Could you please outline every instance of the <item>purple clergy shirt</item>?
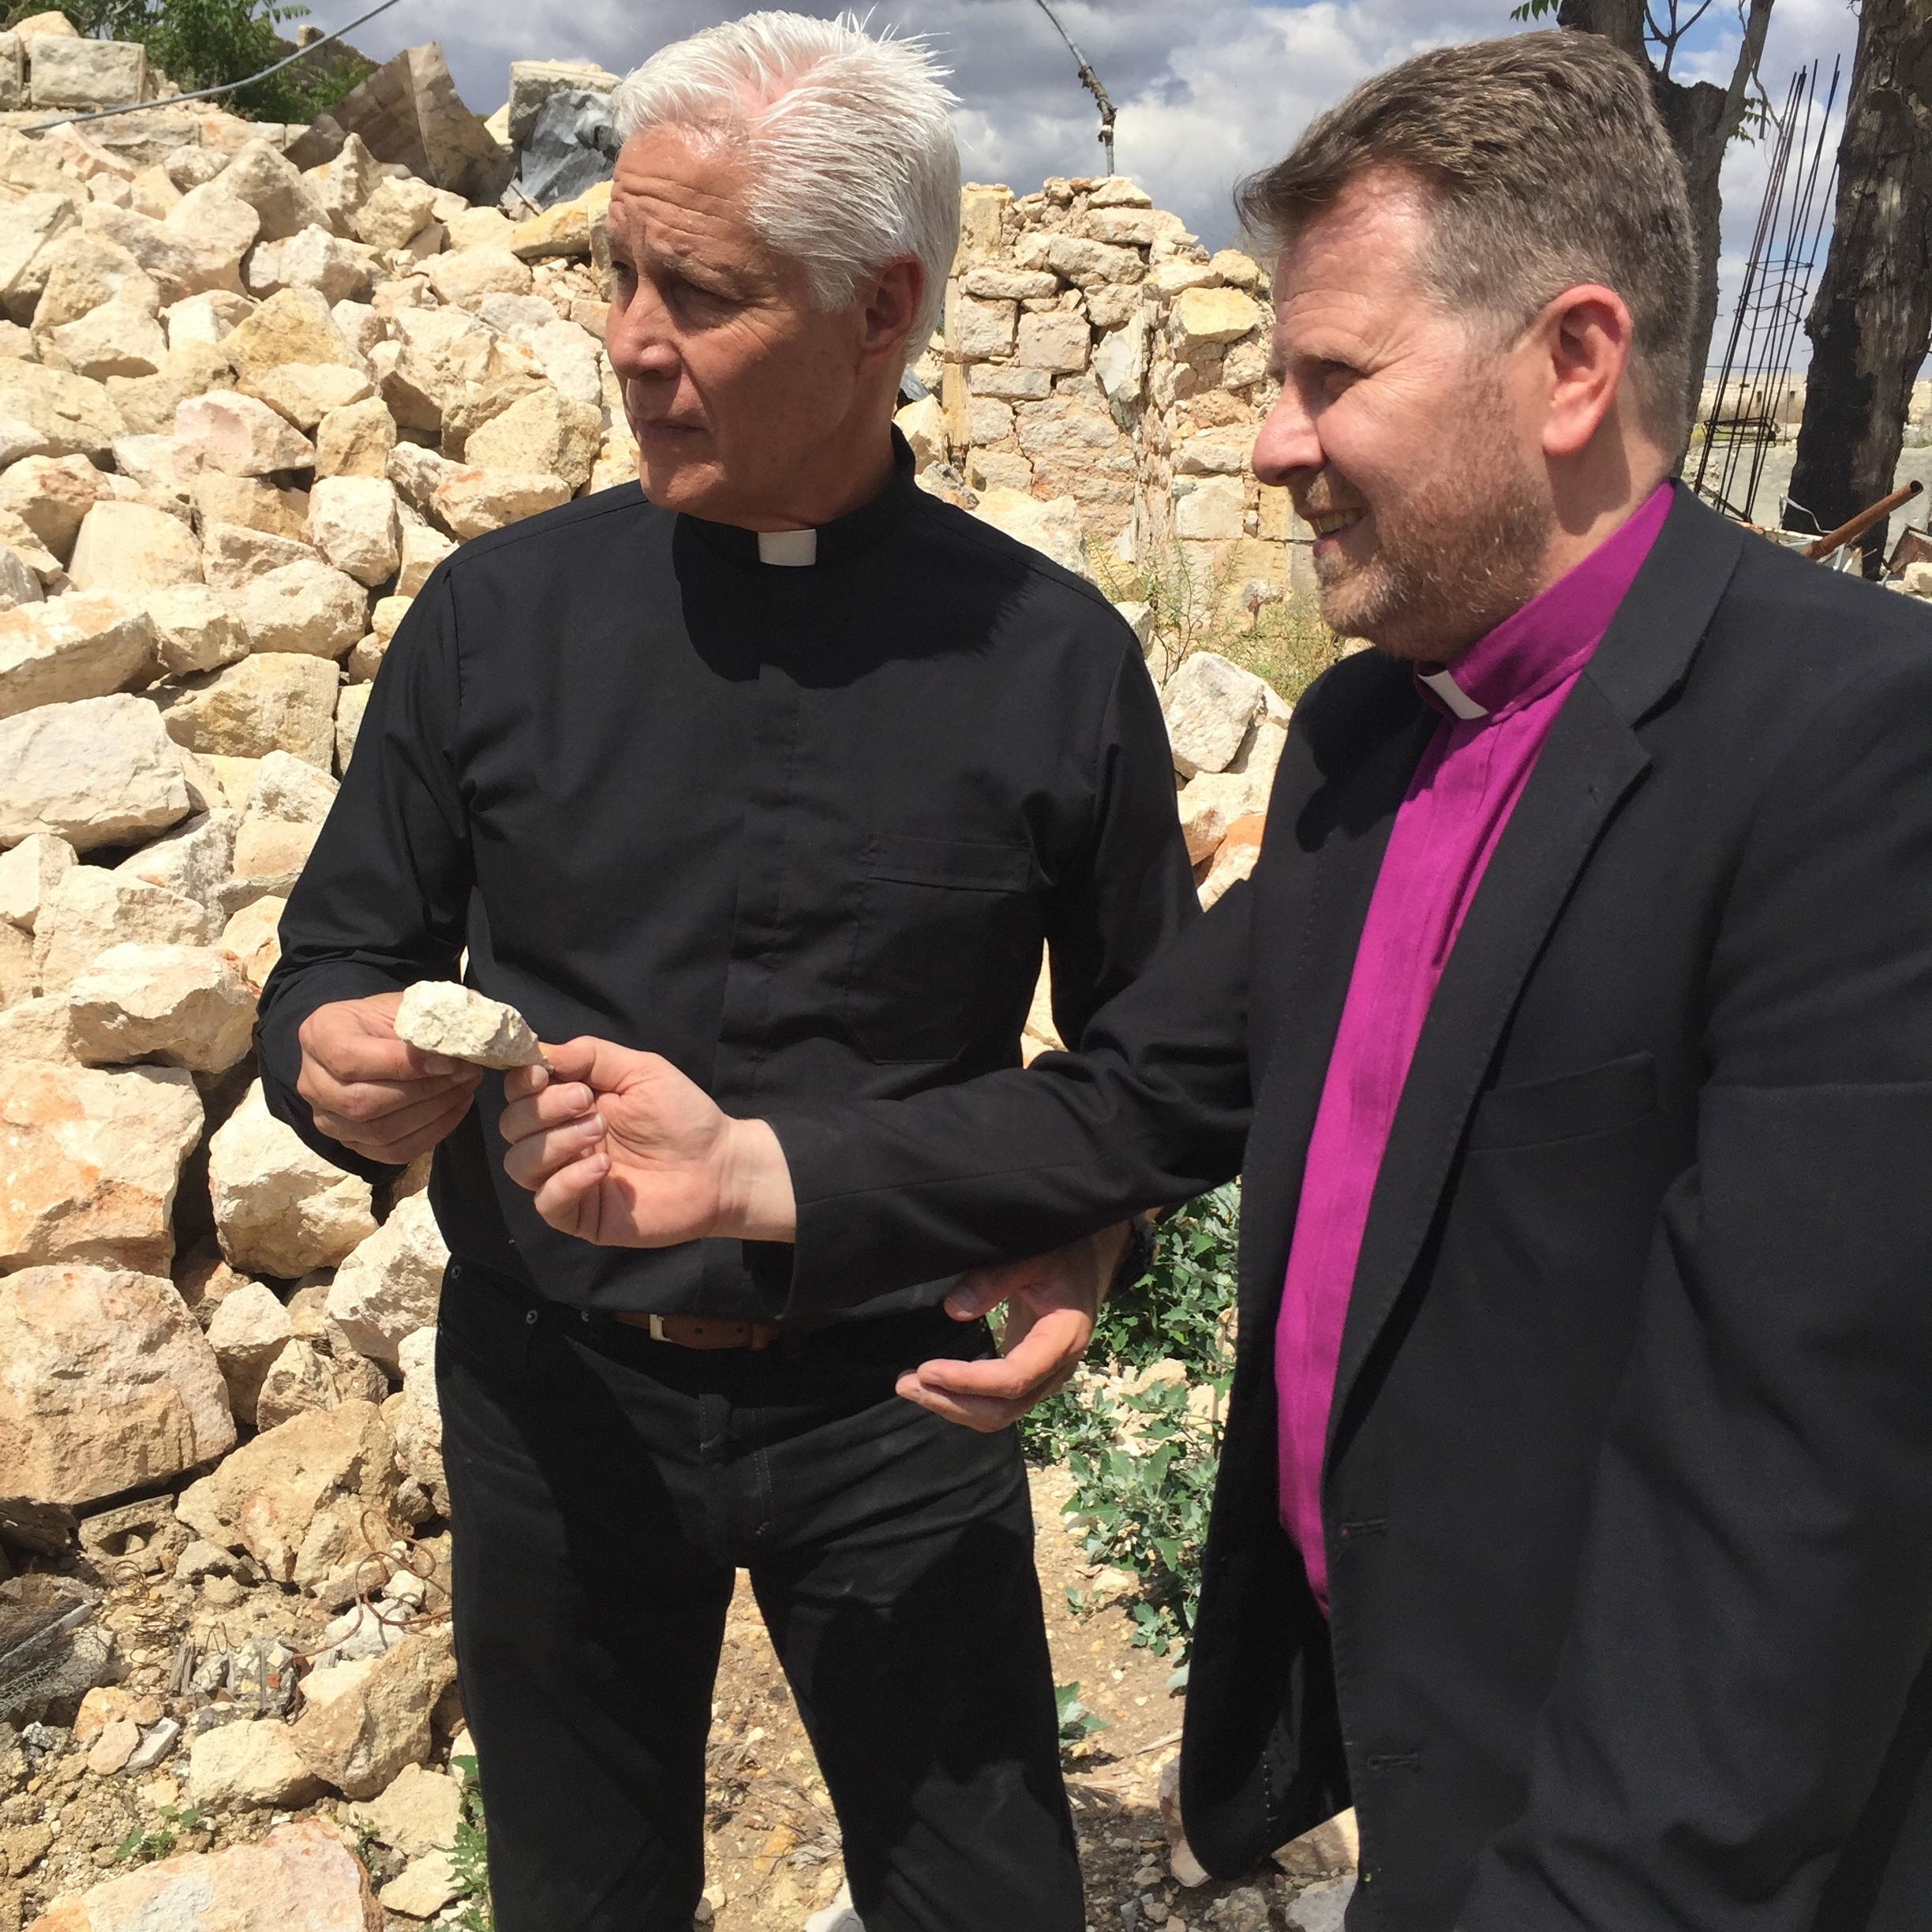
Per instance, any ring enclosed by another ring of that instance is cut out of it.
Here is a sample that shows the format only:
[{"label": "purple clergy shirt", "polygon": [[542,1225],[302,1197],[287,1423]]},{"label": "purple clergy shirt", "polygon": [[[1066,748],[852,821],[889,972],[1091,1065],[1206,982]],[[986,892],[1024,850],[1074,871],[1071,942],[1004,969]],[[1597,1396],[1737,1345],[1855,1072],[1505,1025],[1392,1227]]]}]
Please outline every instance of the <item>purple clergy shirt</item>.
[{"label": "purple clergy shirt", "polygon": [[1563,577],[1471,646],[1450,672],[1417,676],[1425,698],[1444,715],[1417,766],[1392,827],[1361,938],[1311,1139],[1275,1332],[1275,1373],[1279,1404],[1279,1504],[1282,1524],[1300,1549],[1316,1599],[1327,1612],[1327,1571],[1320,1496],[1327,1432],[1346,1316],[1373,1189],[1410,1062],[1436,986],[1486,867],[1556,716],[1655,541],[1673,500],[1666,482],[1601,545]]}]

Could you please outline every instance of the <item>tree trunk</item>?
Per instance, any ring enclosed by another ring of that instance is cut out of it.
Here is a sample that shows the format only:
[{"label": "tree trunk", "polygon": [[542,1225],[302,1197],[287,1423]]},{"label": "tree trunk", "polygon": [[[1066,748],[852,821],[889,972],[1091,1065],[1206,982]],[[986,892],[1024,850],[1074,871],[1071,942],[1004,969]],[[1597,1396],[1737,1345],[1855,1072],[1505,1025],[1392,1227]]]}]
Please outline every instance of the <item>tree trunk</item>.
[{"label": "tree trunk", "polygon": [[1721,206],[1720,175],[1724,153],[1742,118],[1749,81],[1762,52],[1773,0],[1751,0],[1738,60],[1727,88],[1706,82],[1686,84],[1665,77],[1649,61],[1644,39],[1645,0],[1561,0],[1557,17],[1561,28],[1597,33],[1644,66],[1651,73],[1653,99],[1684,170],[1692,216],[1696,271],[1689,398],[1690,417],[1695,420],[1717,310]]},{"label": "tree trunk", "polygon": [[[1822,281],[1806,326],[1814,349],[1789,495],[1795,507],[1784,519],[1788,527],[1831,530],[1891,490],[1911,396],[1932,325],[1932,0],[1864,0],[1841,144],[1833,238]],[[1886,544],[1886,525],[1881,523],[1863,545],[1867,573],[1875,571]]]}]

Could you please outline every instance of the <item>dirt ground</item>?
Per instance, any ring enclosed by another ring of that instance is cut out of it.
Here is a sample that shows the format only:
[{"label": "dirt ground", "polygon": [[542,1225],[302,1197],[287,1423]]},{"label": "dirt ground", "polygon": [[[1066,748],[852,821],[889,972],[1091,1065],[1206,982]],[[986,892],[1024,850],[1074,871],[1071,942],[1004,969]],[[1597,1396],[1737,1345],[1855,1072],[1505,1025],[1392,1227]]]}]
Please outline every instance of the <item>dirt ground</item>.
[{"label": "dirt ground", "polygon": [[[1091,1595],[1095,1574],[1060,1512],[1071,1484],[1064,1470],[1032,1473],[1040,1574],[1058,1683],[1078,1683],[1080,1698],[1106,1724],[1067,1754],[1067,1771],[1093,1932],[1268,1931],[1303,1923],[1285,1915],[1306,1886],[1330,1886],[1347,1863],[1335,1834],[1301,1846],[1287,1874],[1274,1863],[1240,1880],[1187,1887],[1174,1878],[1157,1799],[1160,1774],[1177,1748],[1182,1699],[1166,1687],[1174,1664],[1131,1643],[1132,1618],[1119,1602],[1076,1616],[1067,1605],[1069,1587]],[[707,1894],[703,1913],[717,1932],[796,1932],[837,1898],[844,1878],[830,1803],[747,1586],[743,1578],[728,1622],[709,1758]],[[87,1749],[69,1740],[31,1769],[0,1732],[0,1932],[27,1926],[54,1900],[131,1866],[123,1849],[131,1833],[171,1834],[151,1855],[215,1850],[257,1839],[295,1813],[239,1810],[185,1820],[185,1754],[181,1750],[144,1777],[103,1776],[87,1767]],[[114,1636],[125,1690],[168,1707],[167,1678],[184,1638],[204,1654],[264,1633],[304,1653],[316,1647],[327,1615],[311,1601],[268,1586],[198,1589],[163,1574],[106,1576],[82,1571],[107,1586],[98,1619]],[[461,1712],[453,1695],[438,1709],[432,1763],[446,1764]],[[362,1837],[376,1885],[395,1877],[403,1861]],[[347,1802],[328,1798],[308,1810],[350,1827]],[[1305,1920],[1309,1932],[1339,1923],[1339,1899]],[[389,1914],[385,1932],[413,1932],[425,1922]],[[437,1537],[421,1551],[442,1570],[448,1544]]]}]

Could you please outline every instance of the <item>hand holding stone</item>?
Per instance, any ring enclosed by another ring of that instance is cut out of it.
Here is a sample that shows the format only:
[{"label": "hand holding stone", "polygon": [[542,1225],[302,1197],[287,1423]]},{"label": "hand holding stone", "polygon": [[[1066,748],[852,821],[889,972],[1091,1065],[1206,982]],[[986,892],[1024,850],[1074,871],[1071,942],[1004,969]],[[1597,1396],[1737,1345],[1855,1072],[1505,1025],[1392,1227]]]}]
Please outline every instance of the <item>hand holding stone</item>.
[{"label": "hand holding stone", "polygon": [[397,1038],[393,1021],[403,995],[391,993],[328,1004],[311,1014],[298,1031],[303,1058],[297,1090],[309,1106],[317,1129],[369,1160],[403,1165],[446,1137],[466,1114],[481,1072],[440,1055],[424,1053]]}]

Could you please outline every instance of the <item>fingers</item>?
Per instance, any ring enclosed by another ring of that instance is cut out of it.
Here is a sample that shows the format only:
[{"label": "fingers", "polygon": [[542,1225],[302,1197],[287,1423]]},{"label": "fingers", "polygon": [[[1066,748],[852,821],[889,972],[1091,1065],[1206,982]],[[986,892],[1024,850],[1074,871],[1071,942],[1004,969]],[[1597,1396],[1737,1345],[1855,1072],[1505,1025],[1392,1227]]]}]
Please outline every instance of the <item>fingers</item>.
[{"label": "fingers", "polygon": [[318,1129],[365,1158],[391,1165],[402,1166],[440,1143],[461,1122],[472,1103],[473,1094],[466,1089],[436,1103],[429,1103],[369,1122],[338,1118],[318,1111],[314,1116]]},{"label": "fingers", "polygon": [[[515,1146],[545,1132],[586,1118],[595,1118],[596,1095],[589,1086],[574,1081],[550,1081],[524,1097],[512,1099],[499,1118],[499,1129],[507,1143]],[[516,1074],[541,1069],[519,1069]]]},{"label": "fingers", "polygon": [[599,1215],[596,1212],[597,1195],[611,1174],[609,1155],[601,1147],[546,1177],[534,1190],[534,1204],[540,1216],[555,1228],[594,1242],[599,1238]]},{"label": "fingers", "polygon": [[504,1159],[505,1173],[517,1184],[535,1193],[552,1176],[593,1155],[603,1159],[606,1172],[609,1165],[605,1124],[593,1112],[552,1127],[540,1128],[511,1144]]},{"label": "fingers", "polygon": [[1012,1281],[1015,1271],[1009,1266],[968,1271],[945,1299],[944,1306],[950,1318],[964,1323],[982,1319],[1006,1299],[1013,1291]]},{"label": "fingers", "polygon": [[1092,1330],[1091,1319],[1079,1309],[1051,1310],[1039,1316],[1020,1343],[1002,1357],[976,1361],[935,1359],[900,1378],[897,1393],[949,1421],[986,1432],[1004,1427],[1069,1381],[1084,1354]]}]

